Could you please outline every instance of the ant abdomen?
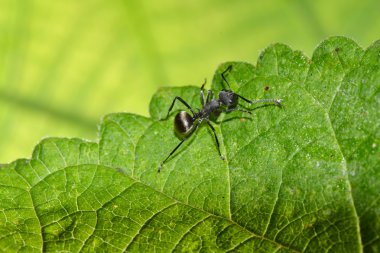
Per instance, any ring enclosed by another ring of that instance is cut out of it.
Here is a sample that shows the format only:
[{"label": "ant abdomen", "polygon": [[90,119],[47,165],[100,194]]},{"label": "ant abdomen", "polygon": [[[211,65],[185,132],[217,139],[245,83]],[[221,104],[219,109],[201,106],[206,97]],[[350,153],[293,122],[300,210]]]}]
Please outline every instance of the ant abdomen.
[{"label": "ant abdomen", "polygon": [[174,123],[174,127],[176,132],[180,137],[184,137],[188,135],[190,133],[193,126],[194,120],[186,111],[181,111],[175,116]]}]

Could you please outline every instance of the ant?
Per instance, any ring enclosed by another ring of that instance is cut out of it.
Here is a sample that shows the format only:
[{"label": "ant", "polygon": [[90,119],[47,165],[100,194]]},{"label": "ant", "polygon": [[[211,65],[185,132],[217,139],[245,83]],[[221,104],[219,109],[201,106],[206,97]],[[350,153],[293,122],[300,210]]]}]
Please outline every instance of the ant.
[{"label": "ant", "polygon": [[230,86],[224,75],[232,69],[232,65],[230,65],[222,72],[221,76],[223,80],[227,85],[229,89],[224,89],[219,92],[218,98],[212,99],[213,95],[211,90],[208,89],[206,98],[205,99],[204,88],[206,81],[202,84],[200,91],[200,96],[202,108],[196,112],[193,109],[185,100],[178,96],[175,97],[168,111],[166,118],[168,117],[174,105],[177,100],[187,107],[193,115],[191,116],[187,111],[181,111],[175,116],[174,123],[174,127],[176,132],[182,139],[179,144],[175,147],[160,165],[157,172],[159,172],[164,164],[183,143],[196,131],[201,123],[205,121],[211,129],[214,135],[216,142],[220,158],[224,161],[224,157],[221,154],[219,141],[214,128],[210,122],[210,116],[213,114],[223,112],[239,111],[251,114],[251,112],[237,107],[239,98],[250,104],[259,103],[273,103],[275,106],[282,107],[282,99],[271,99],[249,100],[231,90]]}]

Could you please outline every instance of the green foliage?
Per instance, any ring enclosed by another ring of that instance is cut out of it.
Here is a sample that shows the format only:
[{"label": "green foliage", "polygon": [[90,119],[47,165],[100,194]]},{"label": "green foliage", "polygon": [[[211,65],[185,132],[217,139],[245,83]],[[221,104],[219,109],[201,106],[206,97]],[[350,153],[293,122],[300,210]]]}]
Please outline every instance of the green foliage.
[{"label": "green foliage", "polygon": [[[380,41],[375,43],[365,51],[345,37],[335,37],[322,42],[310,59],[282,44],[273,44],[262,53],[255,67],[247,63],[237,62],[222,64],[217,70],[211,85],[214,93],[222,88],[220,74],[229,64],[234,65],[227,77],[232,88],[242,96],[250,98],[284,98],[284,108],[245,105],[254,112],[252,116],[237,112],[221,115],[214,124],[220,140],[224,161],[219,158],[211,131],[203,126],[180,148],[158,174],[156,168],[178,142],[172,127],[173,114],[164,120],[167,110],[175,95],[179,95],[196,108],[200,107],[199,87],[167,88],[159,90],[150,103],[151,118],[123,113],[105,115],[100,128],[99,143],[75,139],[47,138],[37,145],[30,160],[18,160],[0,169],[0,249],[5,252],[22,251],[130,251],[134,252],[169,251],[312,252],[380,252],[380,173],[379,166],[380,148]],[[177,104],[175,110],[182,109]]]},{"label": "green foliage", "polygon": [[340,34],[353,38],[361,45],[368,45],[379,37],[380,20],[378,13],[380,1],[376,0],[344,1],[318,0],[267,1],[225,0],[209,1],[197,0],[187,1],[165,0],[148,2],[135,0],[95,0],[89,1],[67,0],[63,1],[41,0],[0,0],[0,163],[8,163],[20,157],[30,157],[30,152],[43,136],[77,136],[91,140],[96,138],[96,124],[102,116],[109,112],[125,111],[148,116],[148,104],[152,95],[159,87],[197,84],[214,73],[216,64],[227,59],[237,59],[250,62],[257,57],[258,52],[275,40],[303,50],[309,57],[318,43],[329,35]]}]

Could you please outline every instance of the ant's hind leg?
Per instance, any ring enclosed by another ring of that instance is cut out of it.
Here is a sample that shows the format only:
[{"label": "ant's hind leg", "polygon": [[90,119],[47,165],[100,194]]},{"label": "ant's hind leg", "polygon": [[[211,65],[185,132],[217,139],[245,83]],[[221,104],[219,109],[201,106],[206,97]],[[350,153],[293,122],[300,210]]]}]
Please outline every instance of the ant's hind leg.
[{"label": "ant's hind leg", "polygon": [[162,167],[164,164],[171,156],[183,143],[188,137],[185,137],[171,152],[164,161],[160,164],[158,168],[158,172],[160,172]]},{"label": "ant's hind leg", "polygon": [[183,139],[181,141],[170,153],[163,162],[162,161],[158,168],[158,172],[162,171],[161,170],[161,169],[165,163],[174,153],[192,134],[196,131],[200,123],[199,120],[196,125],[195,125],[193,130]]},{"label": "ant's hind leg", "polygon": [[221,159],[224,160],[224,157],[221,155],[220,146],[216,133],[214,128],[210,122],[211,121],[207,120],[207,123],[210,127],[213,132],[216,142],[219,154]]}]

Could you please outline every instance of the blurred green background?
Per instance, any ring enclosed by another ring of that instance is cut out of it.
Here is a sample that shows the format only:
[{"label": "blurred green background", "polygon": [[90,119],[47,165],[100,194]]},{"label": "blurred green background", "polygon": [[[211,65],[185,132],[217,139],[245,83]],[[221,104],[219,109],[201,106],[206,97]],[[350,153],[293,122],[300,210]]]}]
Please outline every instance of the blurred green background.
[{"label": "blurred green background", "polygon": [[380,37],[379,0],[344,1],[304,1],[300,0],[276,1],[182,1],[166,0],[156,1],[120,0],[94,0],[88,1],[66,0],[61,1],[41,0],[0,0],[0,163],[6,163],[18,158],[30,156],[34,146],[41,138],[51,136],[80,137],[96,141],[97,125],[104,114],[123,111],[147,115],[150,98],[159,86],[200,85],[206,76],[210,80],[216,68],[221,62],[235,60],[255,63],[260,51],[273,42],[286,43],[294,49],[303,50],[309,57],[321,40],[332,35],[344,35],[350,37],[365,48]]}]

